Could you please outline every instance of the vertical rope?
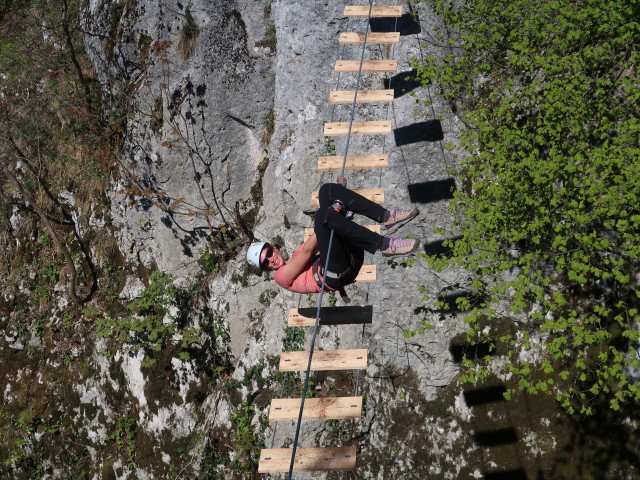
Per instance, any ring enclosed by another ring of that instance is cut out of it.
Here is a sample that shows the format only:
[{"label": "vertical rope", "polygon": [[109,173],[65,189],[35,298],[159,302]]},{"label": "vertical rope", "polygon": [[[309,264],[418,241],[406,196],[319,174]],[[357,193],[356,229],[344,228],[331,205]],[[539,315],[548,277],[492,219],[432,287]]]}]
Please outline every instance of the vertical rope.
[{"label": "vertical rope", "polygon": [[[310,347],[307,367],[304,380],[303,389],[296,427],[289,469],[288,475],[288,479],[292,480],[293,471],[298,444],[304,406],[311,368],[311,366],[319,324],[322,303],[326,280],[324,275],[318,299],[315,323]],[[356,89],[352,106],[342,168],[341,175],[344,175],[346,161],[353,122],[355,114],[355,107],[361,78],[362,64],[366,47],[366,42],[373,4],[373,0],[369,0],[369,10],[367,18],[367,27],[363,41],[360,64],[356,81]],[[326,259],[331,257],[330,255],[333,243],[335,231],[332,230],[330,236]]]},{"label": "vertical rope", "polygon": [[[289,372],[285,372],[279,398],[283,398],[287,380],[288,380]],[[273,430],[270,448],[273,449],[275,445],[275,439],[278,425],[278,421],[276,421]],[[292,330],[291,337],[289,340],[288,347],[284,346],[288,352],[292,347],[295,336],[295,330]],[[344,43],[340,48],[338,57],[342,59],[346,46]],[[336,106],[334,103],[331,110],[330,121],[333,121],[335,113]],[[335,89],[339,90],[340,87],[341,75],[338,71],[338,76]],[[297,308],[299,309],[301,305],[303,294],[299,294]],[[347,17],[346,29],[348,30],[349,26],[349,18]],[[328,143],[325,147],[325,153],[328,153]]]},{"label": "vertical rope", "polygon": [[[356,380],[354,390],[354,396],[358,396],[360,391],[360,381],[362,376],[362,372],[359,369],[356,374]],[[349,438],[346,446],[352,446],[355,432],[355,419],[352,419],[350,427]],[[366,324],[362,325],[359,348],[363,348],[365,342]],[[371,284],[368,284],[365,296],[365,304],[368,304],[371,287]],[[385,119],[389,118],[390,105],[387,103],[385,115]],[[386,135],[383,139],[382,153],[386,153]],[[343,474],[343,480],[348,480],[350,472],[346,471]],[[380,171],[378,187],[382,184],[382,168]],[[394,43],[391,53],[391,58],[395,57],[395,45]],[[390,74],[388,88],[391,89],[392,85],[392,80]],[[394,27],[394,31],[397,31],[397,25],[398,21],[396,17]]]},{"label": "vertical rope", "polygon": [[[305,377],[299,412],[297,422],[289,470],[288,475],[288,479],[291,480],[295,461],[295,456],[297,449],[302,418],[304,406],[310,373],[316,338],[319,327],[319,321],[326,278],[324,276],[318,300],[318,304],[312,339],[309,352],[309,357]],[[334,231],[332,230],[330,237],[328,248],[328,252],[330,253],[334,237]]]}]

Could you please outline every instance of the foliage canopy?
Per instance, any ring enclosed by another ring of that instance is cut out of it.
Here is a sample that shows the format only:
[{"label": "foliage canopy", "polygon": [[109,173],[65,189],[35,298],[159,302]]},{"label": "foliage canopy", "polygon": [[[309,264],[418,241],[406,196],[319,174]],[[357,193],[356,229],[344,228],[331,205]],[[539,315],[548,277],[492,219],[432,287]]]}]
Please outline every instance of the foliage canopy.
[{"label": "foliage canopy", "polygon": [[[630,367],[638,367],[638,261],[640,254],[640,126],[636,111],[640,99],[639,74],[640,2],[619,0],[553,0],[467,1],[425,0],[443,20],[437,39],[445,43],[448,54],[415,63],[423,83],[437,82],[438,92],[454,104],[468,127],[460,143],[467,155],[458,173],[463,188],[456,192],[451,206],[457,217],[449,232],[458,239],[447,242],[453,253],[448,258],[431,256],[427,260],[434,268],[461,267],[470,273],[467,288],[474,295],[458,298],[459,307],[466,310],[470,340],[485,340],[485,327],[507,312],[527,319],[515,322],[511,331],[490,340],[509,358],[522,390],[553,393],[568,410],[590,414],[595,399],[604,397],[615,410],[626,400],[640,400],[640,389],[630,376]],[[487,375],[486,359],[468,363],[470,380]],[[542,367],[533,368],[528,350],[537,349]]]}]

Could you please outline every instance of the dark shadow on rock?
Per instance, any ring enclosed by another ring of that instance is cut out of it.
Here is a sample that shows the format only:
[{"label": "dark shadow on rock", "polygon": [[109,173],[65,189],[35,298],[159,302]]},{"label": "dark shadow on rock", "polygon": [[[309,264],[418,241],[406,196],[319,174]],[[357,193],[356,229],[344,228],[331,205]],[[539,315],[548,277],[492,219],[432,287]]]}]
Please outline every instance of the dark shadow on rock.
[{"label": "dark shadow on rock", "polygon": [[413,15],[410,13],[406,13],[398,18],[386,17],[388,18],[370,18],[370,28],[371,32],[399,32],[401,36],[420,34],[422,29],[418,17]]},{"label": "dark shadow on rock", "polygon": [[407,126],[396,128],[393,133],[396,145],[398,147],[420,142],[433,142],[443,140],[443,132],[441,123],[438,119],[421,122],[417,122]]},{"label": "dark shadow on rock", "polygon": [[483,478],[486,480],[528,480],[526,473],[522,468],[515,469],[495,472],[482,472]]},{"label": "dark shadow on rock", "polygon": [[[625,402],[617,412],[610,408],[609,399],[605,397],[598,397],[594,403],[590,405],[594,413],[587,417],[580,415],[568,416],[565,420],[570,433],[564,445],[557,447],[554,464],[548,469],[548,479],[569,480],[587,478],[607,479],[620,478],[640,478],[640,466],[638,459],[640,452],[640,436],[633,426],[640,422],[640,406],[633,402]],[[612,475],[616,471],[616,476]]]},{"label": "dark shadow on rock", "polygon": [[453,178],[446,179],[410,184],[408,186],[408,191],[411,203],[429,203],[447,199],[452,199],[456,186]]},{"label": "dark shadow on rock", "polygon": [[161,217],[161,222],[168,228],[172,228],[173,224],[173,222],[170,215],[166,215]]},{"label": "dark shadow on rock", "polygon": [[[344,306],[342,307],[322,307],[320,314],[320,325],[338,325],[355,324],[372,323],[373,311],[373,306]],[[316,319],[317,311],[317,307],[298,308],[298,313],[304,317]]]},{"label": "dark shadow on rock", "polygon": [[462,291],[464,292],[456,292],[445,295],[438,295],[438,301],[445,303],[444,310],[448,313],[452,313],[465,311],[467,310],[458,305],[458,299],[466,299],[473,307],[485,299],[483,296],[476,292]]},{"label": "dark shadow on rock", "polygon": [[[441,257],[450,258],[453,252],[451,248],[444,245],[445,240],[440,240],[431,242],[424,245],[424,250],[427,255],[439,256]],[[463,237],[454,237],[448,240],[454,242]]]},{"label": "dark shadow on rock", "polygon": [[514,427],[509,427],[487,431],[479,431],[474,433],[473,437],[476,444],[481,447],[490,447],[500,445],[504,445],[516,443],[518,440],[518,435]]},{"label": "dark shadow on rock", "polygon": [[420,80],[416,79],[417,71],[415,69],[408,71],[399,73],[389,78],[385,78],[383,82],[386,89],[394,88],[394,98],[398,98],[422,86],[422,82]]},{"label": "dark shadow on rock", "polygon": [[488,355],[493,356],[497,353],[495,348],[491,342],[480,342],[479,343],[472,345],[468,343],[460,344],[452,344],[450,347],[450,352],[453,358],[454,362],[459,363],[462,361],[463,357],[470,358],[481,358]]},{"label": "dark shadow on rock", "polygon": [[463,393],[466,405],[469,407],[476,406],[499,401],[505,401],[504,394],[506,391],[506,386],[502,385],[498,385],[470,390]]}]

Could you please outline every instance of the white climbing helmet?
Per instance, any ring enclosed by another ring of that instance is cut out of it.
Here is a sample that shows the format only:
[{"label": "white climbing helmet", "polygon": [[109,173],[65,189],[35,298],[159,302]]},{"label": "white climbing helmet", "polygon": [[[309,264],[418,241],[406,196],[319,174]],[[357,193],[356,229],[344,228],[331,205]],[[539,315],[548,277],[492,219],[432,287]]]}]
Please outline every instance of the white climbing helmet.
[{"label": "white climbing helmet", "polygon": [[256,268],[260,268],[260,256],[263,249],[269,243],[265,242],[254,242],[249,246],[246,257],[248,263]]}]

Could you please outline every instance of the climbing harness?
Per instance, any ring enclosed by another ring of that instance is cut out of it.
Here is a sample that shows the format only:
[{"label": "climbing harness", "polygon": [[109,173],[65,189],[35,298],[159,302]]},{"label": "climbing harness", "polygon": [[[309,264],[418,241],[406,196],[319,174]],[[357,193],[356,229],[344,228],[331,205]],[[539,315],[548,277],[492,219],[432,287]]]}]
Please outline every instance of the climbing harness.
[{"label": "climbing harness", "polygon": [[344,204],[341,200],[333,200],[333,202],[330,208],[336,212],[346,216],[347,214],[347,210],[345,205]]},{"label": "climbing harness", "polygon": [[324,284],[325,291],[329,292],[333,291],[337,291],[340,293],[342,300],[346,303],[350,303],[350,299],[347,294],[342,284],[338,287],[334,288],[324,282],[325,277],[337,280],[340,280],[344,278],[350,279],[355,277],[354,272],[355,274],[356,261],[354,255],[351,253],[351,265],[344,271],[340,273],[337,273],[325,270],[322,264],[319,255],[312,265],[312,271],[314,279],[317,283],[318,287],[322,289]]}]

